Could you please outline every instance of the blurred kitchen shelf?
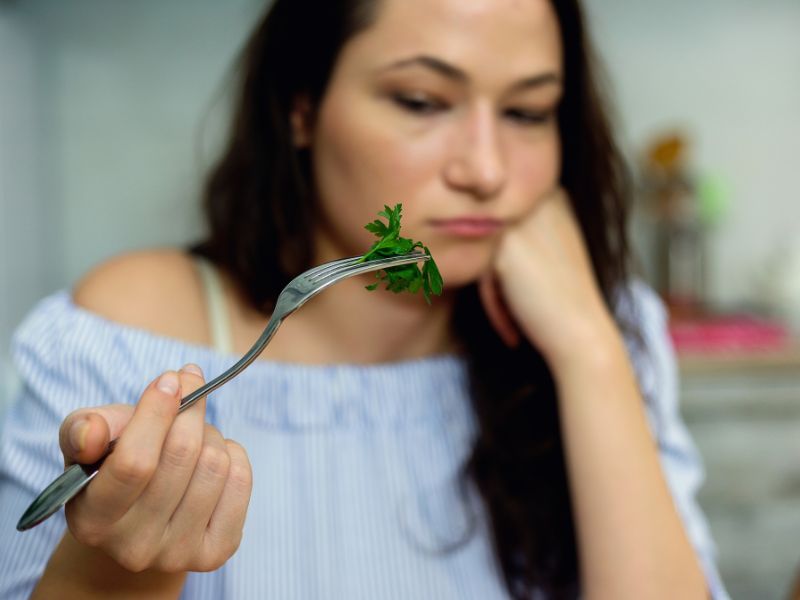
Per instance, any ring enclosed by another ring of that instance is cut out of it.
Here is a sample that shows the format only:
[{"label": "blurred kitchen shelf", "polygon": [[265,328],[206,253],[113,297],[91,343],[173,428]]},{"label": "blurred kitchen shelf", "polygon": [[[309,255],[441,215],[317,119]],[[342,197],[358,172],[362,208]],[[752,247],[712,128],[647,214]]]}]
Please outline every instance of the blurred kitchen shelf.
[{"label": "blurred kitchen shelf", "polygon": [[[721,410],[728,414],[748,414],[754,411],[778,413],[788,411],[800,410],[800,342],[794,342],[782,349],[745,352],[715,353],[684,353],[677,355],[680,374],[681,400],[683,411],[699,417],[699,413]],[[800,411],[796,418],[800,419]]]},{"label": "blurred kitchen shelf", "polygon": [[687,376],[693,375],[726,374],[772,375],[786,373],[795,374],[800,378],[800,342],[794,342],[783,349],[746,352],[736,352],[682,353],[677,356],[681,374]]}]

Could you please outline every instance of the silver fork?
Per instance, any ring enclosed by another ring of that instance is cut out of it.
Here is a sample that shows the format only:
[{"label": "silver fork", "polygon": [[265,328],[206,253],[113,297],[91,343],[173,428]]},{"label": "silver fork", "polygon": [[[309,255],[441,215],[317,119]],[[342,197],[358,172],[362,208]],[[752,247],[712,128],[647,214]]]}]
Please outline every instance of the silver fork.
[{"label": "silver fork", "polygon": [[[323,264],[306,271],[289,282],[280,293],[274,310],[264,331],[247,353],[225,372],[182,399],[178,411],[182,412],[206,395],[214,391],[239,374],[257,358],[272,338],[283,320],[324,289],[348,277],[392,267],[428,260],[429,256],[419,252],[412,252],[408,254],[360,262],[363,257],[355,257],[338,260]],[[18,532],[31,529],[51,516],[75,496],[94,478],[105,459],[114,450],[116,439],[111,441],[103,457],[92,465],[74,464],[69,467],[39,494],[22,516],[17,525]]]}]

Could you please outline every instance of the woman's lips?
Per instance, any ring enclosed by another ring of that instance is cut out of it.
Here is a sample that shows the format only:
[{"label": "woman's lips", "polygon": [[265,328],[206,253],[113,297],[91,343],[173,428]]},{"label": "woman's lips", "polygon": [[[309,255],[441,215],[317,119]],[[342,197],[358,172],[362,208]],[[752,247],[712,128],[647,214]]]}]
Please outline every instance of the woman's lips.
[{"label": "woman's lips", "polygon": [[445,219],[432,221],[432,225],[441,232],[455,236],[475,238],[488,236],[493,234],[500,230],[503,226],[503,222],[497,219],[478,217],[459,217],[461,218]]}]

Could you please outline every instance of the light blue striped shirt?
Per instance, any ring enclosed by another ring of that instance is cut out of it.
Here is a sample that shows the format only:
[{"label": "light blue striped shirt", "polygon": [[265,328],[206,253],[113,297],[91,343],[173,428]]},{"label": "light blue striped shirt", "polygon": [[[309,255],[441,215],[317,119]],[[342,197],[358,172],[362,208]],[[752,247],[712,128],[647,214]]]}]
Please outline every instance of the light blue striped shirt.
[{"label": "light blue striped shirt", "polygon": [[[487,599],[508,597],[494,560],[486,520],[475,493],[467,509],[456,488],[459,470],[470,450],[476,424],[469,405],[466,364],[454,355],[391,364],[310,366],[259,361],[209,398],[207,420],[247,449],[254,470],[254,488],[241,546],[225,566],[212,573],[189,573],[182,597],[189,599],[250,598],[303,599]],[[12,353],[24,386],[6,416],[0,445],[0,599],[27,598],[66,527],[62,512],[29,532],[17,533],[14,524],[38,491],[64,469],[56,437],[61,420],[73,409],[105,403],[134,403],[148,382],[166,369],[195,361],[209,376],[223,371],[237,357],[115,323],[75,306],[64,290],[42,301],[25,320],[14,337]],[[656,295],[639,282],[632,286],[635,310],[651,353],[648,361],[629,343],[672,494],[703,565],[714,600],[728,599],[716,570],[712,539],[694,497],[703,477],[701,462],[678,412],[675,361],[666,334],[664,309]],[[447,553],[442,548],[462,538],[471,512],[478,515],[478,528],[468,542]]]}]

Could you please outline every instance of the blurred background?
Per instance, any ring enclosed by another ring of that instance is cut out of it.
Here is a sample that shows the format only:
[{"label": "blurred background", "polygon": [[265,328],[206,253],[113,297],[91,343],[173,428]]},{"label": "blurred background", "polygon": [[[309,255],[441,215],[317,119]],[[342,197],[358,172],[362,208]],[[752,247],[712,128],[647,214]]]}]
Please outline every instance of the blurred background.
[{"label": "blurred background", "polygon": [[[591,26],[608,74],[621,143],[630,161],[638,190],[632,232],[643,275],[663,296],[672,311],[671,332],[680,358],[683,413],[705,458],[709,478],[700,498],[717,540],[722,574],[734,598],[786,598],[800,558],[800,292],[800,2],[796,0],[649,0],[645,2],[586,0]],[[118,0],[0,0],[0,409],[6,405],[17,384],[7,355],[13,329],[38,299],[73,282],[91,266],[118,252],[158,245],[181,245],[200,234],[197,200],[201,179],[222,139],[228,102],[229,69],[245,36],[265,4],[260,0],[141,0],[135,3]]]}]

